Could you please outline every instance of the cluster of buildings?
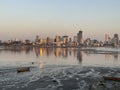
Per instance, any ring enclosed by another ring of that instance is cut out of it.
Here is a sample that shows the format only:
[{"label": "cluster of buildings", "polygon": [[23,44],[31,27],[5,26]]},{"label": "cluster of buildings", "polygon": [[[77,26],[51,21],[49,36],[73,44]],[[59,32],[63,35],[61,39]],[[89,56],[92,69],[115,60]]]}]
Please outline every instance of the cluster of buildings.
[{"label": "cluster of buildings", "polygon": [[35,45],[49,47],[53,47],[51,46],[56,47],[79,47],[83,46],[83,40],[82,35],[82,31],[79,31],[75,37],[74,35],[74,40],[71,40],[73,39],[66,35],[64,36],[56,36],[54,37],[56,38],[52,39],[48,37],[46,39],[40,38],[38,37],[40,36],[36,36]]},{"label": "cluster of buildings", "polygon": [[105,36],[105,40],[104,42],[100,41],[99,41],[95,39],[92,40],[91,38],[86,38],[88,39],[83,40],[83,33],[84,32],[80,31],[76,34],[77,35],[73,37],[73,39],[66,35],[64,36],[55,36],[55,38],[53,39],[49,37],[45,38],[41,38],[37,35],[34,42],[32,42],[29,40],[25,40],[23,41],[15,39],[16,40],[9,40],[6,42],[4,42],[0,41],[0,45],[5,45],[3,46],[8,45],[17,45],[15,46],[20,45],[18,46],[23,45],[29,45],[43,47],[100,47],[107,46],[118,47],[120,43],[119,39],[118,34],[114,34],[114,36],[112,39],[107,33]]},{"label": "cluster of buildings", "polygon": [[80,31],[76,34],[77,35],[73,37],[73,40],[71,37],[67,36],[56,36],[54,37],[56,38],[52,39],[48,37],[45,39],[39,38],[39,36],[36,36],[36,45],[44,46],[44,45],[48,47],[54,46],[55,47],[101,47],[105,46],[118,47],[120,43],[118,34],[114,34],[114,36],[115,37],[111,38],[110,37],[107,33],[105,36],[105,40],[104,42],[94,39],[88,38],[84,40],[83,39],[83,33],[84,32]]},{"label": "cluster of buildings", "polygon": [[118,34],[114,34],[114,37],[112,38],[108,35],[110,34],[106,34],[105,37],[105,46],[111,46],[118,47],[120,43],[119,37]]}]

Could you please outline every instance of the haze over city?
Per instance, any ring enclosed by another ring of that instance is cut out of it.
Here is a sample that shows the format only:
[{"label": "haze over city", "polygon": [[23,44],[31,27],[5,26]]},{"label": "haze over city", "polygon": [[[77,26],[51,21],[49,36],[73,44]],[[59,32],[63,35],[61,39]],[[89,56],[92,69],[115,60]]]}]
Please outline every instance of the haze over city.
[{"label": "haze over city", "polygon": [[109,35],[113,37],[114,33],[120,33],[120,25],[119,27],[120,21],[120,17],[119,19],[120,14],[119,9],[120,11],[120,1],[118,0],[58,0],[10,0],[1,0],[0,3],[0,40],[5,40],[17,38],[20,39],[29,39],[34,40],[36,35],[46,38],[47,36],[51,37],[55,37],[57,35],[61,35],[59,36],[66,35],[73,37],[80,30],[84,31],[83,36],[84,38],[91,37],[89,38],[94,38],[102,40],[104,40],[105,36],[105,34],[111,34]]}]

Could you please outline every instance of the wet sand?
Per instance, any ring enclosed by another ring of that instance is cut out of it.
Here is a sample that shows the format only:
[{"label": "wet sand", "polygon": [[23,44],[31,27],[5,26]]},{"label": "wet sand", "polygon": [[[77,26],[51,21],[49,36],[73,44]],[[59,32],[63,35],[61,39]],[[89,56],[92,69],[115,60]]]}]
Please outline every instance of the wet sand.
[{"label": "wet sand", "polygon": [[71,66],[48,66],[48,67],[41,69],[40,69],[36,67],[32,67],[30,71],[30,72],[17,73],[16,70],[16,68],[6,69],[1,69],[0,72],[0,90],[120,90],[120,82],[116,81],[110,81],[104,80],[103,76],[119,77],[120,79],[120,70],[119,68],[101,67],[89,67]]}]

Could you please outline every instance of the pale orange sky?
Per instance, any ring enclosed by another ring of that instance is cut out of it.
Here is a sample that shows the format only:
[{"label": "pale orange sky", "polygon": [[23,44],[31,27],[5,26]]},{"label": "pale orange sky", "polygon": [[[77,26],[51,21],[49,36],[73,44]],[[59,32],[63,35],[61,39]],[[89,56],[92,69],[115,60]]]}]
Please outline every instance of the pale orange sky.
[{"label": "pale orange sky", "polygon": [[34,40],[37,34],[41,37],[46,38],[47,36],[51,37],[55,37],[57,35],[64,36],[62,35],[67,35],[71,37],[72,37],[77,34],[77,33],[80,29],[83,31],[84,39],[88,37],[92,38],[96,38],[101,40],[105,40],[104,39],[105,34],[109,34],[112,38],[115,32],[116,33],[120,34],[120,11],[119,13],[120,7],[120,1],[118,0],[70,0],[59,0],[61,1],[51,0],[53,1],[48,0],[42,1],[44,0],[22,0],[18,1],[14,0],[5,0],[0,1],[0,38],[1,40],[16,39],[14,38],[23,39],[29,39]]}]

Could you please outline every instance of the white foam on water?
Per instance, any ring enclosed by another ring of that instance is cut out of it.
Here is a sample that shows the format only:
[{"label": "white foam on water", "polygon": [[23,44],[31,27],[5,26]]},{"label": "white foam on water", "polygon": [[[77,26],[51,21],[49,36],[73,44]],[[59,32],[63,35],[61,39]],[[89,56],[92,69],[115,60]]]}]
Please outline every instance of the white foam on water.
[{"label": "white foam on water", "polygon": [[84,90],[84,88],[85,88],[87,83],[83,80],[79,82],[78,85],[80,90]]},{"label": "white foam on water", "polygon": [[[71,66],[72,67],[58,67],[46,68],[42,70],[40,71],[42,72],[34,71],[28,72],[26,73],[13,75],[16,76],[12,78],[11,79],[12,75],[11,73],[10,76],[11,77],[7,78],[6,77],[8,77],[9,76],[9,74],[6,76],[5,77],[6,79],[4,80],[9,83],[7,84],[9,85],[5,85],[5,89],[13,87],[24,88],[29,87],[29,83],[31,85],[35,83],[33,82],[41,82],[38,80],[42,79],[46,81],[45,82],[57,81],[55,83],[53,82],[54,83],[49,83],[47,87],[43,88],[43,87],[40,88],[39,86],[37,90],[55,90],[60,87],[64,86],[62,82],[64,82],[64,80],[71,80],[71,78],[75,79],[77,82],[78,87],[79,85],[79,90],[88,90],[85,88],[89,85],[86,84],[90,83],[91,80],[93,84],[95,80],[96,81],[98,82],[101,79],[103,75],[106,76],[110,76],[115,74],[116,76],[120,76],[120,74],[119,69],[107,68],[102,68],[86,67],[87,68],[81,67],[83,68],[79,67],[75,67]],[[49,78],[44,78],[47,77]],[[96,86],[96,83],[95,84]]]}]

